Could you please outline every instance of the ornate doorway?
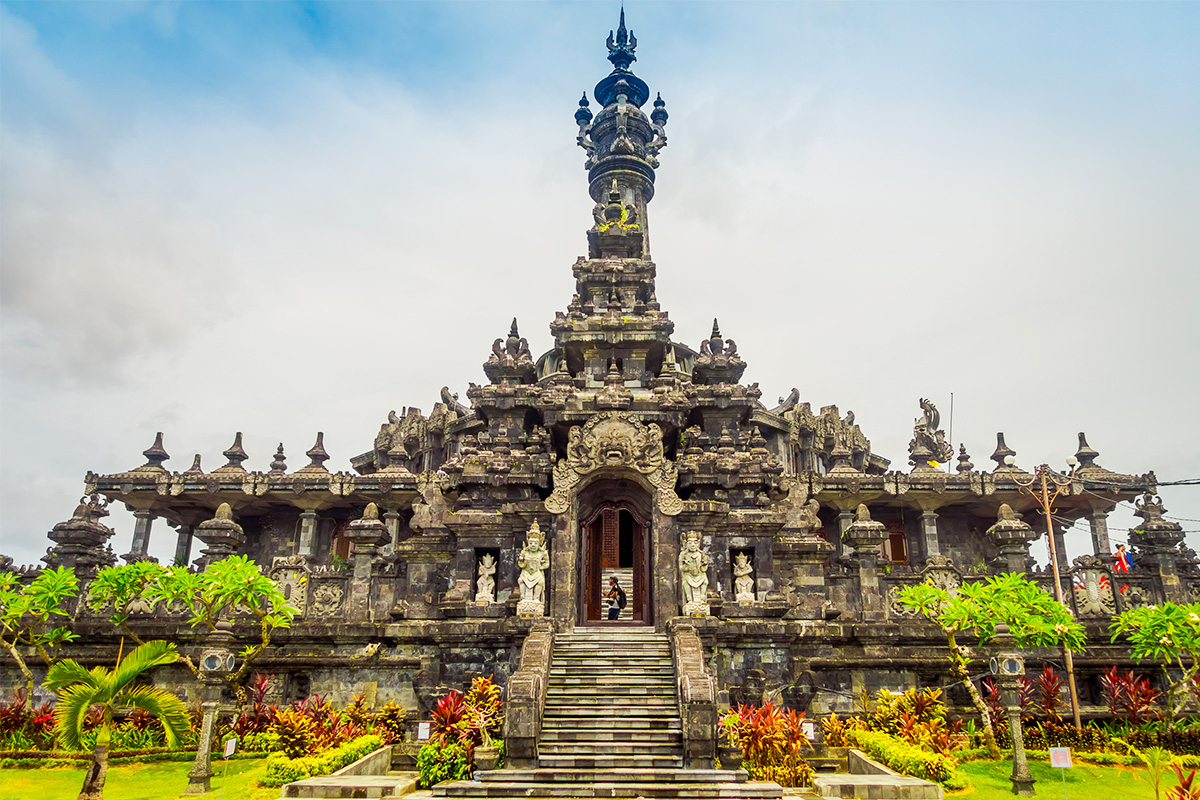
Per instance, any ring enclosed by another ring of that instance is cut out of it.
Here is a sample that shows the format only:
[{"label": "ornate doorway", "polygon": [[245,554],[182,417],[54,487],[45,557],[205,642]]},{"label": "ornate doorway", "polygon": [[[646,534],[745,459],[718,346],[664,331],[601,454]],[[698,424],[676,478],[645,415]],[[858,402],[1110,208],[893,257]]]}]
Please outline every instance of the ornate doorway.
[{"label": "ornate doorway", "polygon": [[[598,508],[581,523],[582,567],[579,618],[583,625],[652,624],[650,593],[650,560],[649,522],[628,505],[609,503]],[[617,621],[609,621],[604,595],[608,590],[610,577],[615,577],[627,596],[626,607],[621,610]]]}]

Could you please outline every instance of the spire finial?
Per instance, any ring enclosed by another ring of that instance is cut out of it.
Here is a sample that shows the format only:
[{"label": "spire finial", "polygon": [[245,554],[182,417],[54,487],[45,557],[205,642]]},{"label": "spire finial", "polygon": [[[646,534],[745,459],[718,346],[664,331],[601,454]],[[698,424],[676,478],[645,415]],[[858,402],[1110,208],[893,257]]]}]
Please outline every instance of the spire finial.
[{"label": "spire finial", "polygon": [[611,31],[605,43],[609,51],[608,58],[618,71],[628,71],[629,65],[636,60],[635,51],[638,42],[632,31],[627,30],[625,20],[624,11],[622,6],[619,20],[619,24],[615,34]]},{"label": "spire finial", "polygon": [[721,335],[717,318],[714,318],[712,327],[711,338],[717,339],[722,337]]}]

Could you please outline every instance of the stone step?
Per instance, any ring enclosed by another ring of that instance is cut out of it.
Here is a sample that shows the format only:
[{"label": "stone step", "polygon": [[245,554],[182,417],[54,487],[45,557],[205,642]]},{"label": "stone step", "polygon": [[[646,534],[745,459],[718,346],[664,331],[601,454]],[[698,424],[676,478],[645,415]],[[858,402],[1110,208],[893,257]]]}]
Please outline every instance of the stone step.
[{"label": "stone step", "polygon": [[570,728],[550,729],[543,727],[540,742],[544,744],[552,744],[566,742],[590,742],[601,743],[617,741],[622,742],[632,741],[635,736],[638,743],[682,743],[682,728],[675,730],[642,730],[634,731],[630,729],[593,730],[582,730]]},{"label": "stone step", "polygon": [[636,708],[646,708],[658,706],[676,708],[677,702],[673,692],[669,695],[649,695],[617,701],[608,696],[599,695],[585,696],[581,695],[561,696],[547,694],[546,709],[553,708],[557,709],[567,707],[585,708],[599,706],[622,706],[628,704],[630,700],[635,701],[632,705]]},{"label": "stone step", "polygon": [[432,797],[490,798],[494,800],[522,798],[647,798],[693,798],[697,800],[724,798],[731,800],[772,800],[783,796],[778,784],[764,783],[698,783],[676,782],[670,784],[623,782],[601,783],[564,783],[455,781],[440,784],[433,789]]},{"label": "stone step", "polygon": [[573,730],[588,731],[617,730],[628,731],[631,735],[647,731],[671,731],[682,730],[680,718],[675,714],[652,716],[647,715],[618,717],[609,715],[596,715],[585,717],[562,716],[544,717],[542,729],[546,731],[557,730]]},{"label": "stone step", "polygon": [[673,684],[651,685],[623,685],[597,686],[593,684],[565,685],[550,684],[547,697],[552,696],[557,699],[596,697],[669,697],[673,699],[675,695],[675,688]]},{"label": "stone step", "polygon": [[538,745],[539,758],[549,755],[622,756],[636,754],[682,757],[682,742],[680,737],[679,741],[657,743],[647,742],[641,739],[634,741],[609,741],[587,740],[574,742],[540,741]]},{"label": "stone step", "polygon": [[814,775],[812,790],[821,798],[879,798],[883,800],[943,800],[942,786],[915,778],[898,775],[875,775],[842,773],[833,775]]},{"label": "stone step", "polygon": [[581,725],[592,715],[613,720],[645,720],[649,721],[678,720],[680,715],[675,707],[642,707],[623,705],[606,707],[594,707],[582,712],[575,707],[549,708],[544,715],[545,721],[569,721],[573,724]]},{"label": "stone step", "polygon": [[652,769],[638,768],[618,771],[594,770],[556,770],[540,769],[510,769],[475,772],[475,779],[483,782],[502,781],[609,783],[631,782],[642,783],[670,783],[674,782],[697,783],[736,783],[748,781],[747,770],[669,769]]},{"label": "stone step", "polygon": [[682,768],[682,758],[680,754],[598,754],[544,755],[538,754],[538,765],[543,768],[592,769],[671,768]]},{"label": "stone step", "polygon": [[584,686],[603,688],[617,686],[634,685],[657,686],[664,685],[674,687],[676,682],[673,675],[665,674],[648,674],[638,673],[601,674],[587,675],[571,674],[549,675],[548,686],[561,686],[565,687]]}]

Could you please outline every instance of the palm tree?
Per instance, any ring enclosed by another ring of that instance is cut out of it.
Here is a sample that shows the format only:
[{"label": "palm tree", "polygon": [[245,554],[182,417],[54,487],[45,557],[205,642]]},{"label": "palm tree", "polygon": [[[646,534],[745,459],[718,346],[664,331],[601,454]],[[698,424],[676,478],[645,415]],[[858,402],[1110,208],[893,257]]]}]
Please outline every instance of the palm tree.
[{"label": "palm tree", "polygon": [[179,655],[174,644],[161,641],[150,641],[133,650],[111,670],[101,666],[87,670],[73,660],[62,660],[50,668],[44,686],[59,693],[54,722],[56,730],[64,745],[72,749],[80,748],[85,718],[92,707],[100,707],[102,718],[91,762],[78,800],[102,800],[114,711],[125,708],[139,709],[154,715],[162,725],[169,747],[177,746],[181,736],[189,730],[190,720],[185,705],[175,695],[149,686],[132,684],[141,674],[154,667],[178,661]]}]

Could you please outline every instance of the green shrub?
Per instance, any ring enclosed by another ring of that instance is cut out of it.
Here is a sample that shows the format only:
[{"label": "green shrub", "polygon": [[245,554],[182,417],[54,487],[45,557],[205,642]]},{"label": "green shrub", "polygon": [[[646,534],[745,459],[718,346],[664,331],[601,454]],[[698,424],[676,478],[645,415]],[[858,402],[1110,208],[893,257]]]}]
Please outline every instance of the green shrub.
[{"label": "green shrub", "polygon": [[246,734],[239,743],[239,749],[246,752],[263,753],[274,753],[282,750],[283,746],[279,734],[272,731],[259,732]]},{"label": "green shrub", "polygon": [[908,744],[885,733],[854,730],[848,730],[847,735],[854,745],[865,752],[871,757],[899,773],[939,783],[947,786],[956,785],[962,780],[956,773],[957,763],[954,758],[929,752]]},{"label": "green shrub", "polygon": [[288,758],[285,753],[275,753],[268,758],[264,777],[259,781],[263,786],[274,787],[305,778],[330,774],[366,756],[383,746],[382,738],[374,734],[369,734],[350,741],[315,756],[302,756],[298,758]]},{"label": "green shrub", "polygon": [[417,765],[422,788],[430,788],[444,780],[462,780],[470,777],[470,765],[465,747],[457,742],[449,742],[442,744],[431,742],[422,747],[418,754]]}]

